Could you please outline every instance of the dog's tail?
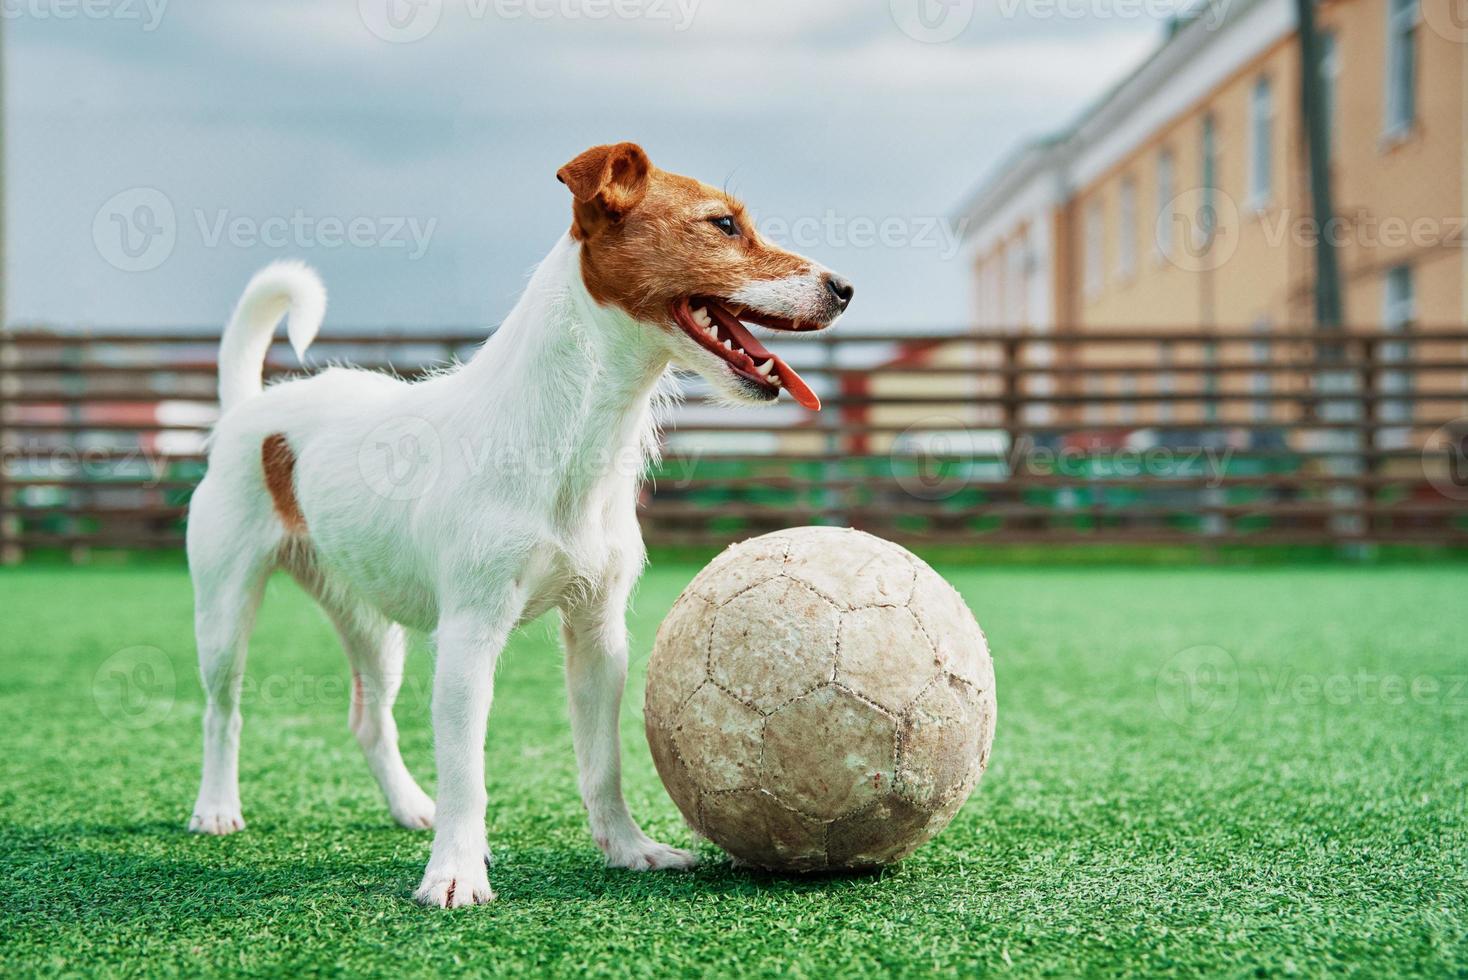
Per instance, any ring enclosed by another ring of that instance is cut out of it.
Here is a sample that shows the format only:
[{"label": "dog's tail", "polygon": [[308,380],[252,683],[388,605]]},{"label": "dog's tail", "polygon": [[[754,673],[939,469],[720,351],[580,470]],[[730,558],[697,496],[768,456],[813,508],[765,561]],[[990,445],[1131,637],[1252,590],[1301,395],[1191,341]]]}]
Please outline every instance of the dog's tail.
[{"label": "dog's tail", "polygon": [[300,261],[282,261],[270,264],[255,275],[245,289],[223,334],[219,358],[219,390],[221,409],[225,411],[262,390],[263,369],[275,328],[283,316],[288,316],[287,334],[297,357],[302,358],[319,331],[326,310],[326,291],[317,273]]}]

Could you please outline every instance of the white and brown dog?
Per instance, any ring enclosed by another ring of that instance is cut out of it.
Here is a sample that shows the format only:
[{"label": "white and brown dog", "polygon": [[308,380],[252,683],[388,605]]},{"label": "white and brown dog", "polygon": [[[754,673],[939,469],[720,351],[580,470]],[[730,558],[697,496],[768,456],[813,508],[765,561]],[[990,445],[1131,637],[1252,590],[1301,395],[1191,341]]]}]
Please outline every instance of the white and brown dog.
[{"label": "white and brown dog", "polygon": [[[561,611],[574,748],[593,837],[612,866],[636,869],[689,868],[692,854],[650,840],[628,812],[621,791],[618,716],[628,663],[624,607],[646,557],[635,513],[640,472],[656,444],[656,406],[670,365],[696,371],[730,402],[773,402],[782,387],[808,408],[820,403],[798,374],[754,339],[744,321],[779,330],[821,330],[846,310],[853,288],[826,268],[763,241],[737,200],[700,182],[655,169],[639,146],[625,143],[586,150],[556,174],[574,195],[572,227],[538,268],[508,319],[466,364],[413,385],[381,373],[337,368],[262,390],[262,365],[281,317],[298,354],[313,340],[324,316],[326,293],[314,273],[300,264],[273,264],[251,280],[222,338],[219,373],[222,416],[213,435],[208,472],[191,501],[187,545],[195,591],[198,652],[205,694],[203,777],[189,828],[224,835],[243,828],[237,773],[241,685],[247,641],[267,576],[284,567],[321,603],[341,636],[355,679],[349,722],[398,824],[437,829],[417,899],[432,906],[453,907],[488,902],[484,745],[496,662],[510,630],[554,607]],[[404,626],[434,632],[437,654],[431,703],[439,790],[437,807],[403,766],[392,709],[404,667]]]}]

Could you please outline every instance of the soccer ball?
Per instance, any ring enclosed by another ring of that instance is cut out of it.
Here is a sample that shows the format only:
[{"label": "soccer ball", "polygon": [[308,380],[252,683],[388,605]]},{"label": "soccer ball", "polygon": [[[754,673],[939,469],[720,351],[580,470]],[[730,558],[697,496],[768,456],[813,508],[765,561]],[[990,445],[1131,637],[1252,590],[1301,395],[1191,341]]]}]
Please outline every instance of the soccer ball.
[{"label": "soccer ball", "polygon": [[692,828],[746,864],[781,872],[873,868],[905,857],[948,825],[987,767],[996,716],[994,672],[983,633],[957,592],[923,561],[895,544],[855,530],[806,526],[758,537],[727,549],[692,581],[661,625],[649,666],[644,718],[653,758],[667,790]]}]

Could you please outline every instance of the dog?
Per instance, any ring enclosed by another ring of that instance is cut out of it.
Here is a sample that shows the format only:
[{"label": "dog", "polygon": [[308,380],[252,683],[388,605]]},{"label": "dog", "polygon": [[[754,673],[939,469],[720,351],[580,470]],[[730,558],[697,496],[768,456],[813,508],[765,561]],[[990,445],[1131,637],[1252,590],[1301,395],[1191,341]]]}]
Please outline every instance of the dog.
[{"label": "dog", "polygon": [[[560,610],[574,751],[592,836],[610,866],[640,870],[689,868],[695,855],[650,839],[628,812],[621,786],[618,716],[627,674],[626,606],[646,558],[636,514],[640,478],[657,446],[658,419],[676,369],[697,372],[726,403],[773,403],[782,389],[812,410],[820,400],[792,368],[753,337],[746,323],[786,332],[832,326],[852,301],[853,286],[826,267],[762,239],[738,200],[703,183],[655,168],[638,144],[591,147],[556,173],[571,195],[572,225],[537,268],[506,321],[465,364],[413,383],[381,373],[334,367],[314,376],[263,387],[263,364],[281,318],[299,357],[323,323],[327,294],[315,273],[301,263],[273,263],[250,280],[222,336],[219,369],[221,415],[212,435],[207,473],[191,499],[187,532],[200,672],[206,696],[202,782],[188,827],[202,834],[228,834],[244,828],[238,785],[240,694],[249,633],[269,574],[284,568],[320,603],[340,636],[353,672],[349,724],[398,824],[434,832],[430,859],[414,898],[426,905],[450,908],[490,902],[484,749],[496,661],[510,631],[554,608]],[[432,633],[437,654],[431,693],[438,804],[421,789],[401,760],[392,708],[403,672],[406,627]]]}]

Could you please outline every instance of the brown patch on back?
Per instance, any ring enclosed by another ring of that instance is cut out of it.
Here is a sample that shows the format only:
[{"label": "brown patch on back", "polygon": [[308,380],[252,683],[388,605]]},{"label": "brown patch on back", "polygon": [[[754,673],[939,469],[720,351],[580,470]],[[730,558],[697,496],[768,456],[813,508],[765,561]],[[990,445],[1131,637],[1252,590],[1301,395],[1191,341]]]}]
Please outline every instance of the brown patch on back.
[{"label": "brown patch on back", "polygon": [[[670,324],[669,308],[677,300],[696,295],[727,298],[749,284],[805,274],[810,261],[772,245],[760,236],[741,203],[731,195],[693,179],[655,168],[636,144],[626,143],[591,148],[561,169],[558,176],[574,196],[572,235],[582,244],[583,278],[591,296],[602,305],[616,305],[638,320]],[[738,237],[726,237],[709,219],[732,215],[740,231]]]},{"label": "brown patch on back", "polygon": [[266,486],[270,494],[276,511],[287,531],[300,534],[306,530],[306,522],[297,500],[294,483],[296,456],[284,434],[276,433],[266,437],[262,444],[262,465]]}]

